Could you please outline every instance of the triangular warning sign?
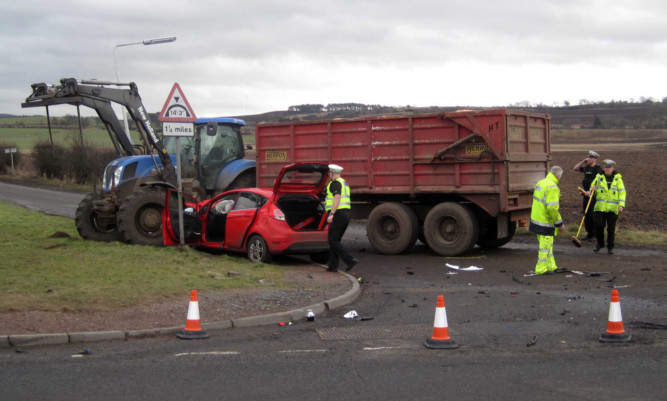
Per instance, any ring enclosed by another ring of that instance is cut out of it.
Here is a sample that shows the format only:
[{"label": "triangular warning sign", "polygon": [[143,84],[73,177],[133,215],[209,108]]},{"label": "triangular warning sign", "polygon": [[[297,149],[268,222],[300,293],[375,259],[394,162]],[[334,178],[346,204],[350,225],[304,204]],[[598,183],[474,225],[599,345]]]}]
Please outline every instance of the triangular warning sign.
[{"label": "triangular warning sign", "polygon": [[185,96],[178,83],[174,83],[174,84],[161,112],[158,117],[159,121],[166,122],[195,122],[197,117],[189,104]]}]

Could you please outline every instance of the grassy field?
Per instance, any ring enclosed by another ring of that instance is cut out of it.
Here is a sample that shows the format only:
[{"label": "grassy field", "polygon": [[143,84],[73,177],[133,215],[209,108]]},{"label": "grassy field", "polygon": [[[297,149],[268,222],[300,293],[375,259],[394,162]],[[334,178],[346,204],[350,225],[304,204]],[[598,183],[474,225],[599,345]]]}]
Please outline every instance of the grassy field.
[{"label": "grassy field", "polygon": [[[19,152],[26,151],[31,151],[37,143],[50,141],[48,129],[44,128],[4,128],[0,127],[0,145],[9,145],[18,148]],[[95,128],[87,128],[83,130],[83,139],[87,146],[101,148],[113,148],[111,140],[107,131],[103,129]],[[67,147],[78,140],[80,134],[78,129],[52,129],[53,143]],[[254,144],[255,140],[254,136],[245,135],[243,138],[245,144]],[[139,134],[133,131],[132,136],[135,143],[140,143]]]},{"label": "grassy field", "polygon": [[[47,128],[0,128],[0,145],[11,145],[17,147],[19,151],[31,151],[37,143],[50,141],[49,132]],[[85,128],[83,132],[84,143],[91,147],[112,148],[112,143],[106,130],[97,128]],[[52,129],[53,143],[67,147],[79,139],[79,129]],[[138,134],[135,140],[138,143]]]},{"label": "grassy field", "polygon": [[[242,256],[214,255],[188,248],[181,250],[177,247],[154,247],[85,241],[80,238],[71,219],[40,214],[8,203],[0,202],[0,255],[0,311],[44,310],[49,311],[104,311],[148,301],[156,297],[188,293],[193,290],[260,287],[259,279],[269,279],[278,287],[285,286],[281,279],[281,267],[273,265],[252,264]],[[227,273],[232,271],[240,274],[229,278]]]}]

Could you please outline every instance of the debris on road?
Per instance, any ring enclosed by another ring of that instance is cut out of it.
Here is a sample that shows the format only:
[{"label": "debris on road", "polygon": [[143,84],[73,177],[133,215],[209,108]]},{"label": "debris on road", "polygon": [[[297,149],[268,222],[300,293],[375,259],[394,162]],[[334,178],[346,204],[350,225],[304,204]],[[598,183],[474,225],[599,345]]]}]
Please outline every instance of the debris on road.
[{"label": "debris on road", "polygon": [[480,271],[484,269],[479,267],[474,266],[470,266],[465,268],[461,268],[461,267],[457,265],[454,265],[447,263],[445,265],[450,268],[455,270],[466,271]]}]

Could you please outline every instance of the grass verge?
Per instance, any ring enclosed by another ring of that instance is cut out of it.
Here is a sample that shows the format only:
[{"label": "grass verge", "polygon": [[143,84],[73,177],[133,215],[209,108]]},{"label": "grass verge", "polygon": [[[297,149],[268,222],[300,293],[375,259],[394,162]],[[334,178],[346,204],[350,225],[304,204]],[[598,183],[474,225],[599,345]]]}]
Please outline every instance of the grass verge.
[{"label": "grass verge", "polygon": [[[0,294],[0,312],[33,310],[54,311],[102,311],[150,301],[159,297],[187,294],[192,290],[252,288],[262,286],[258,280],[270,280],[274,286],[283,287],[282,270],[279,266],[251,263],[244,258],[225,255],[214,255],[188,248],[168,247],[163,248],[132,245],[121,243],[105,243],[81,240],[71,219],[32,212],[9,203],[0,202]],[[229,272],[239,273],[230,277]]]}]

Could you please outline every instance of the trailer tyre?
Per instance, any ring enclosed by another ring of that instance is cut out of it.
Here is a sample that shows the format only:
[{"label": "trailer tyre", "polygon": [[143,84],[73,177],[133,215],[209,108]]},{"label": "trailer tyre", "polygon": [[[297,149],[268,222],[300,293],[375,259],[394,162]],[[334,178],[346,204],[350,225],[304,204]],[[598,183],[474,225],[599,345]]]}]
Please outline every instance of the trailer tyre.
[{"label": "trailer tyre", "polygon": [[370,242],[374,249],[383,254],[399,254],[413,247],[417,239],[419,232],[419,223],[414,211],[407,206],[399,203],[385,203],[379,205],[372,210],[368,218],[366,230]]},{"label": "trailer tyre", "polygon": [[513,237],[516,231],[517,226],[517,222],[508,222],[508,236],[503,238],[497,238],[497,224],[495,220],[489,221],[489,223],[485,232],[479,236],[477,243],[480,247],[487,249],[493,249],[498,248],[508,243]]},{"label": "trailer tyre", "polygon": [[119,209],[118,218],[118,224],[119,230],[122,234],[125,241],[133,244],[159,246],[163,246],[162,221],[162,211],[164,207],[165,195],[164,189],[159,187],[143,187],[130,195],[124,200]]},{"label": "trailer tyre", "polygon": [[330,252],[328,251],[324,251],[322,252],[318,252],[310,253],[309,256],[311,260],[315,263],[322,264],[327,264],[328,261],[330,256]]},{"label": "trailer tyre", "polygon": [[445,202],[437,205],[430,210],[426,217],[424,225],[424,232],[428,246],[436,253],[443,256],[455,256],[472,249],[477,241],[479,234],[479,228],[476,216],[472,212],[468,207],[457,203],[449,202]]},{"label": "trailer tyre", "polygon": [[100,241],[105,242],[122,241],[122,236],[117,228],[115,215],[104,216],[100,215],[94,210],[93,201],[101,199],[101,195],[94,193],[90,193],[81,201],[77,208],[75,215],[75,224],[78,231],[82,238],[89,240]]},{"label": "trailer tyre", "polygon": [[247,246],[247,255],[249,260],[254,263],[270,263],[272,258],[268,247],[265,240],[259,235],[254,235],[249,238]]}]

